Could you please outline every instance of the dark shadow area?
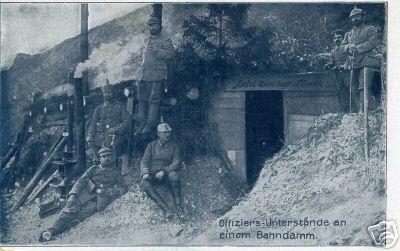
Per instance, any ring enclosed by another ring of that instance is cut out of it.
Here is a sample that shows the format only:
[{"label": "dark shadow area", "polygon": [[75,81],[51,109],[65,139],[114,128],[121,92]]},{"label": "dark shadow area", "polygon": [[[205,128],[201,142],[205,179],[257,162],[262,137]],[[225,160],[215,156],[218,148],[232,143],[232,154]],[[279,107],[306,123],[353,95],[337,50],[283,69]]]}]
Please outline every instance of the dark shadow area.
[{"label": "dark shadow area", "polygon": [[254,91],[252,92],[246,92],[246,155],[247,179],[250,186],[252,186],[258,177],[266,159],[272,156],[281,149],[284,144],[283,96],[281,91]]}]

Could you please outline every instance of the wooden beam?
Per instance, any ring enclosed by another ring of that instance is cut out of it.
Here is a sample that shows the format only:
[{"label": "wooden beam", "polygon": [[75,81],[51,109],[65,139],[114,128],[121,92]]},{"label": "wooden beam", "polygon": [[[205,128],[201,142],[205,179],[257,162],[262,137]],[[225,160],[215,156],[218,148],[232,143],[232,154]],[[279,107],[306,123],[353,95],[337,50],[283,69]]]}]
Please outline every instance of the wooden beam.
[{"label": "wooden beam", "polygon": [[68,137],[63,137],[62,139],[57,145],[54,149],[43,162],[25,189],[20,197],[10,210],[14,211],[18,209],[18,208],[22,206],[37,184],[47,169],[53,158],[55,154],[61,150],[67,142]]},{"label": "wooden beam", "polygon": [[75,78],[74,81],[75,106],[75,120],[76,136],[75,141],[77,158],[78,164],[75,176],[79,176],[82,171],[86,170],[86,148],[85,143],[86,145],[85,136],[85,118],[83,102],[82,83],[82,78]]}]

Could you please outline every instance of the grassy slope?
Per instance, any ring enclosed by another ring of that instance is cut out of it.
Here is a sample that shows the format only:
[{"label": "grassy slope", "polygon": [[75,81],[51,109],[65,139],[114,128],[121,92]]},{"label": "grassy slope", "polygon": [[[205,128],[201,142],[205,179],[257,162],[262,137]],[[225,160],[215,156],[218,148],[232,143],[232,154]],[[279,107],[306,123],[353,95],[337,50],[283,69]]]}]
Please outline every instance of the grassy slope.
[{"label": "grassy slope", "polygon": [[[385,178],[385,130],[382,125],[384,117],[380,112],[370,118],[370,139],[371,155],[368,166],[374,179],[368,184],[368,177],[365,170],[367,166],[363,156],[363,138],[362,115],[345,115],[329,114],[322,116],[299,143],[282,151],[266,163],[255,186],[245,199],[220,219],[228,218],[232,219],[261,220],[271,218],[286,220],[305,219],[325,219],[330,221],[331,225],[327,227],[281,227],[277,228],[265,227],[244,227],[222,228],[218,226],[218,221],[214,222],[212,229],[195,240],[194,244],[205,243],[237,245],[372,245],[372,241],[367,231],[367,227],[376,223],[385,218],[386,196],[379,192],[378,178]],[[227,231],[236,233],[241,232],[250,232],[254,238],[258,230],[268,232],[275,232],[314,233],[316,238],[311,240],[245,239],[237,239],[223,240],[219,239],[219,233]],[[340,227],[331,226],[334,220],[345,220],[348,225]]]}]

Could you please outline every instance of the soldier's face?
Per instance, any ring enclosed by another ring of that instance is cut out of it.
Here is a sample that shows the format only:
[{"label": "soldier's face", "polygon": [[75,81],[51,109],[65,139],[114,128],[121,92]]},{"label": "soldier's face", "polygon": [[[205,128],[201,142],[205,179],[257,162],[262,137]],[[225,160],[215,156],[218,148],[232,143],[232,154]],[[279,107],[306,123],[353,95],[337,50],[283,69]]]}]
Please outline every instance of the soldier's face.
[{"label": "soldier's face", "polygon": [[103,96],[105,101],[111,101],[112,99],[112,92],[110,92],[106,91],[108,92],[103,92]]},{"label": "soldier's face", "polygon": [[355,14],[357,15],[353,15],[351,18],[352,23],[356,26],[359,26],[362,22],[362,15],[360,14]]},{"label": "soldier's face", "polygon": [[151,35],[156,35],[161,32],[161,26],[158,24],[149,24],[149,30]]},{"label": "soldier's face", "polygon": [[100,157],[100,162],[102,166],[107,167],[113,166],[112,154],[106,154],[101,156]]},{"label": "soldier's face", "polygon": [[167,142],[169,139],[170,141],[171,133],[172,132],[159,132],[157,133],[159,138],[162,142]]},{"label": "soldier's face", "polygon": [[335,35],[334,38],[334,42],[336,45],[340,45],[342,41],[342,36],[340,35]]}]

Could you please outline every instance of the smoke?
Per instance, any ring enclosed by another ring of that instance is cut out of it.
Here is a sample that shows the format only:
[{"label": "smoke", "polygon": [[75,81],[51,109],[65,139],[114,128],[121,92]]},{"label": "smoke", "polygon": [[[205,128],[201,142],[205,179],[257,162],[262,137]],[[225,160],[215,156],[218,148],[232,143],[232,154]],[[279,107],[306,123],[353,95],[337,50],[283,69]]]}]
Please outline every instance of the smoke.
[{"label": "smoke", "polygon": [[132,64],[135,58],[140,57],[141,53],[141,49],[144,45],[144,41],[145,37],[143,33],[136,36],[129,38],[127,42],[121,41],[117,41],[112,43],[106,44],[101,44],[100,47],[94,50],[89,57],[89,59],[82,63],[79,63],[75,71],[74,76],[76,78],[81,78],[84,71],[90,71],[96,76],[95,79],[98,79],[99,75],[108,75],[112,72],[124,66]]}]

